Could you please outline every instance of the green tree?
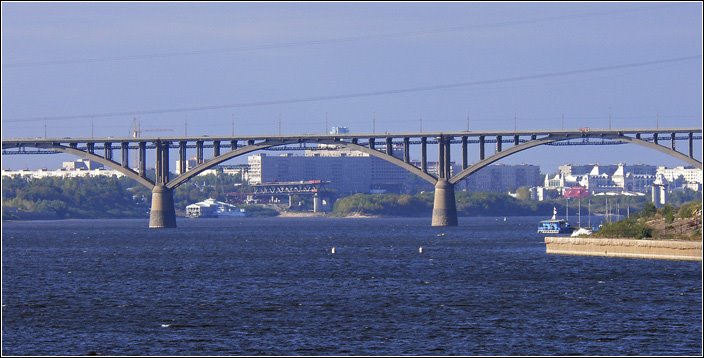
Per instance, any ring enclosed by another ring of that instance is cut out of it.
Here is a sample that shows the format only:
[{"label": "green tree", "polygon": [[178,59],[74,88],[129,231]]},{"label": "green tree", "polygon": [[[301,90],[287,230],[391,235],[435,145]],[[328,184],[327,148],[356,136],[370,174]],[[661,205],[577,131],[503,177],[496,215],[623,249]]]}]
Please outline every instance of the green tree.
[{"label": "green tree", "polygon": [[646,202],[643,207],[643,209],[639,212],[639,216],[645,218],[651,217],[655,215],[657,213],[657,209],[653,203],[651,202]]},{"label": "green tree", "polygon": [[530,188],[526,186],[520,186],[516,191],[516,198],[520,200],[530,200]]},{"label": "green tree", "polygon": [[664,218],[666,223],[672,223],[674,220],[674,211],[673,207],[669,205],[665,205],[660,211]]}]

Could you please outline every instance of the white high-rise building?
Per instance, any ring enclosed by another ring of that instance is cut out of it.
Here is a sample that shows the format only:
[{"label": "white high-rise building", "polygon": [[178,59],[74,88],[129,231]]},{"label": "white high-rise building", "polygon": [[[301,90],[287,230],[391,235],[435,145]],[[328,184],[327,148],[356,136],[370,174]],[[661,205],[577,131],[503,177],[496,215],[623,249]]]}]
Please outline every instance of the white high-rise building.
[{"label": "white high-rise building", "polygon": [[675,189],[672,187],[688,188],[699,192],[702,188],[702,170],[694,168],[686,168],[683,166],[678,166],[674,168],[667,168],[663,166],[659,166],[657,169],[657,175],[662,177],[665,182],[670,184],[670,190]]}]

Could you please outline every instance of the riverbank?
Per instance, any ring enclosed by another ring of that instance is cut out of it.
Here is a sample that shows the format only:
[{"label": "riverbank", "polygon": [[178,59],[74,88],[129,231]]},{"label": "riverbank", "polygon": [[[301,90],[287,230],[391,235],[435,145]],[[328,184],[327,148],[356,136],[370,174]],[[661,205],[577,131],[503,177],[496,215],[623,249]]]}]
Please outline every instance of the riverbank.
[{"label": "riverbank", "polygon": [[639,239],[605,238],[563,237],[545,237],[546,254],[556,254],[636,258],[697,261],[702,261],[702,241],[647,240]]},{"label": "riverbank", "polygon": [[294,212],[282,211],[275,217],[286,218],[299,218],[320,217],[326,217],[329,215],[325,213],[303,212]]},{"label": "riverbank", "polygon": [[367,215],[359,213],[356,213],[343,216],[338,216],[331,213],[327,213],[321,212],[317,213],[309,212],[289,212],[283,211],[279,213],[278,217],[285,218],[314,218],[318,217],[327,218],[349,218],[353,219],[358,218],[380,218],[383,216],[375,215]]}]

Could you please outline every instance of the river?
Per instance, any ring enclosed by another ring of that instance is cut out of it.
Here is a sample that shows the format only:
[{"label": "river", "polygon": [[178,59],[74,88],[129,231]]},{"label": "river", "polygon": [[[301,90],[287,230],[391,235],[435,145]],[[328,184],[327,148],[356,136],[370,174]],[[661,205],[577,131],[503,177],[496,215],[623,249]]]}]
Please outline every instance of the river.
[{"label": "river", "polygon": [[459,227],[433,229],[427,219],[240,218],[179,220],[177,229],[148,230],[146,220],[83,220],[4,222],[2,231],[2,355],[538,355],[700,355],[702,351],[702,262],[546,255],[543,238],[535,232],[539,218],[518,217],[490,218],[460,218]]}]

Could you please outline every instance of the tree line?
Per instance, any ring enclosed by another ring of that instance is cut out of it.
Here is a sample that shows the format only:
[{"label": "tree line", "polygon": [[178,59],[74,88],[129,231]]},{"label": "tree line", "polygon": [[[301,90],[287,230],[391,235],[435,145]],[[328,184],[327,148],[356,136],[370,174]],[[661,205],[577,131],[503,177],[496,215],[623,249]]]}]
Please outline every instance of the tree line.
[{"label": "tree line", "polygon": [[[151,191],[125,176],[120,178],[107,176],[66,178],[51,177],[38,179],[15,177],[2,177],[3,219],[44,218],[147,218],[151,200]],[[583,199],[579,208],[577,200],[551,199],[542,202],[531,200],[525,194],[515,198],[503,193],[474,192],[456,191],[456,198],[458,216],[552,216],[553,207],[558,209],[560,217],[564,215],[568,204],[570,215],[577,215],[578,210],[584,215],[589,215],[587,199]],[[334,201],[333,214],[339,216],[358,214],[388,216],[429,216],[432,212],[433,192],[426,192],[414,195],[406,194],[356,194],[342,198],[338,193],[331,192],[327,195]],[[218,174],[195,177],[174,191],[174,201],[177,213],[182,213],[187,205],[210,198],[226,202],[226,193],[234,191],[249,192],[251,188],[237,176]],[[628,210],[638,212],[650,198],[646,197],[609,197],[610,213],[614,214],[617,207],[622,215]],[[699,193],[688,190],[671,193],[670,199],[674,206],[699,197]],[[591,197],[591,213],[606,213],[606,197]],[[523,194],[519,187],[518,194]]]}]

